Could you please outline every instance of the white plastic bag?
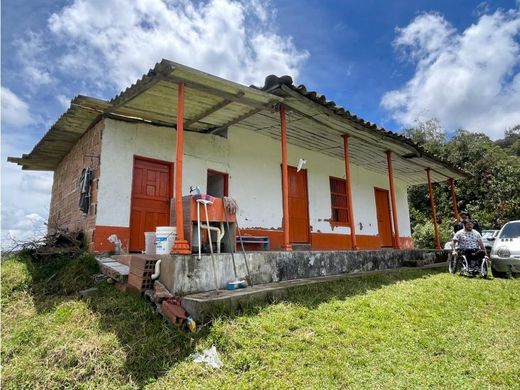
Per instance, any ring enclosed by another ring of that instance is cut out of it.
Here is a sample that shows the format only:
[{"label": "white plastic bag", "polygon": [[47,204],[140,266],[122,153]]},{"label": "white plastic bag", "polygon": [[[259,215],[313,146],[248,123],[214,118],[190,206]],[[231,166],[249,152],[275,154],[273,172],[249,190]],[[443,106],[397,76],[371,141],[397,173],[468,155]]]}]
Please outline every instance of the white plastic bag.
[{"label": "white plastic bag", "polygon": [[222,363],[219,357],[215,346],[213,345],[208,349],[200,353],[196,353],[192,355],[194,363],[205,363],[212,367],[216,369],[220,369],[222,367]]}]

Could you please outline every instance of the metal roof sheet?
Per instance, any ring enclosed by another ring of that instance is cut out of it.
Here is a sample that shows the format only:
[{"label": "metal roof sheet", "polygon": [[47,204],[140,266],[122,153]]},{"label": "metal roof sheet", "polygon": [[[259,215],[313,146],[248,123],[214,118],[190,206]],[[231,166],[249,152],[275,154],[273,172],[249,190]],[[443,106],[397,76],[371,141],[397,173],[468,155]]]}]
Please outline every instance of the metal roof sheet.
[{"label": "metal roof sheet", "polygon": [[162,60],[144,76],[109,102],[80,95],[71,101],[71,106],[57,121],[28,155],[7,160],[23,165],[23,169],[54,170],[79,138],[95,123],[103,117],[144,122],[176,128],[177,90],[179,83],[185,83],[185,130],[206,133],[226,134],[226,129],[231,126],[257,132],[276,139],[280,139],[278,104],[283,103],[287,107],[288,143],[337,158],[343,157],[343,142],[341,136],[347,134],[351,136],[350,146],[352,163],[377,172],[386,172],[386,159],[385,150],[392,150],[395,156],[394,169],[397,178],[410,185],[426,182],[425,168],[431,168],[433,181],[444,181],[448,177],[459,178],[467,174],[446,161],[428,153],[421,147],[402,135],[386,130],[360,118],[314,91],[308,91],[304,85],[294,86],[290,77],[267,76],[264,88],[249,87],[167,60]]}]

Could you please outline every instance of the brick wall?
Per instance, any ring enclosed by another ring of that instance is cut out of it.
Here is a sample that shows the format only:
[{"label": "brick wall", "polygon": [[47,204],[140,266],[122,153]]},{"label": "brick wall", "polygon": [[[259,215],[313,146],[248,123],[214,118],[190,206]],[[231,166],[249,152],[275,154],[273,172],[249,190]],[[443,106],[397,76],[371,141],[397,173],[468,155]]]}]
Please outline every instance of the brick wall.
[{"label": "brick wall", "polygon": [[[95,228],[97,205],[97,193],[100,174],[100,160],[102,131],[104,126],[104,121],[101,121],[83,135],[60,163],[54,173],[54,177],[49,215],[49,232],[54,231],[57,227],[71,231],[83,231],[89,243],[92,242],[92,236]],[[84,214],[79,208],[80,191],[79,184],[82,170],[90,166],[94,170],[91,195],[91,202],[88,214]]]}]

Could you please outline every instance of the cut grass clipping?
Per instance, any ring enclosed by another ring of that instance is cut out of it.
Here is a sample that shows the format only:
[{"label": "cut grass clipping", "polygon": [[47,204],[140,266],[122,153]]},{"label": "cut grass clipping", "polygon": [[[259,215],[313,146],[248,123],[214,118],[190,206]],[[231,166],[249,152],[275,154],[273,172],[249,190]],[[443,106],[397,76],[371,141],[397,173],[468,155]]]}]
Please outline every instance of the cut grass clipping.
[{"label": "cut grass clipping", "polygon": [[[518,388],[520,381],[520,280],[493,279],[487,280],[458,277],[439,270],[404,270],[394,273],[366,276],[293,291],[285,301],[262,307],[253,308],[236,316],[217,319],[211,326],[204,326],[195,334],[187,334],[171,327],[152,312],[143,299],[117,291],[111,286],[101,282],[98,294],[82,299],[77,295],[79,289],[92,287],[95,264],[90,256],[38,266],[23,258],[12,258],[2,262],[2,389],[101,388],[127,389],[148,388],[395,388]],[[190,355],[215,345],[224,366],[219,370],[193,362]]]}]

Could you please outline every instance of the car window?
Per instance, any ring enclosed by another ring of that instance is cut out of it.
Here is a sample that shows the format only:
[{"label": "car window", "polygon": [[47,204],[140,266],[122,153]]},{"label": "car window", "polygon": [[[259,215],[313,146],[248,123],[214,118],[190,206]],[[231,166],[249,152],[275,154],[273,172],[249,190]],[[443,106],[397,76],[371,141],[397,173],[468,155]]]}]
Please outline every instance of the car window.
[{"label": "car window", "polygon": [[509,223],[504,226],[500,234],[500,238],[513,238],[520,237],[520,223]]}]

